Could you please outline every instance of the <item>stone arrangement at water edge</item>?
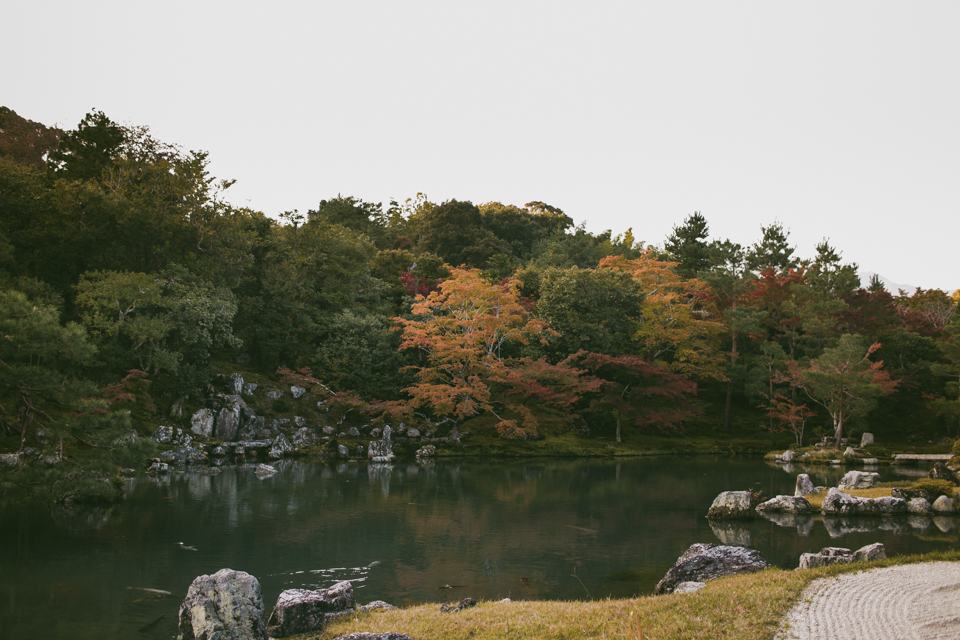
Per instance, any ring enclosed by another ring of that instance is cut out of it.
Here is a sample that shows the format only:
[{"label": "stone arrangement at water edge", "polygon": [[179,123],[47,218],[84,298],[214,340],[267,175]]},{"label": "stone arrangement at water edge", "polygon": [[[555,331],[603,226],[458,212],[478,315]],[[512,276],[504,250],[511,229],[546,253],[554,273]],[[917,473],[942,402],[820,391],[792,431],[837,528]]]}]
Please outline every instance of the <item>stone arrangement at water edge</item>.
[{"label": "stone arrangement at water edge", "polygon": [[863,547],[854,552],[849,549],[836,547],[827,547],[820,550],[817,554],[805,553],[801,555],[798,569],[806,569],[837,564],[847,564],[855,562],[887,559],[883,543],[874,543]]},{"label": "stone arrangement at water edge", "polygon": [[[653,590],[653,595],[675,593],[683,583],[700,583],[725,576],[759,571],[770,566],[758,551],[738,546],[725,546],[697,543],[689,547],[678,559],[674,566],[670,568]],[[681,592],[695,591],[694,585],[686,585]]]},{"label": "stone arrangement at water edge", "polygon": [[714,519],[750,519],[756,516],[754,508],[757,503],[756,499],[750,491],[726,491],[719,494],[714,500],[708,511],[707,518]]}]

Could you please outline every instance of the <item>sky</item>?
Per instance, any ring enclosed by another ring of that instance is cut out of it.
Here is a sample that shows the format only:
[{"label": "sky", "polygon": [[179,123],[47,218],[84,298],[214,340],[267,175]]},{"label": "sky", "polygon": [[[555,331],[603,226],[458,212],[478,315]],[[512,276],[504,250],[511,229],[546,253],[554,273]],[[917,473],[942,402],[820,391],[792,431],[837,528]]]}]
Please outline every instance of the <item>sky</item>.
[{"label": "sky", "polygon": [[5,6],[0,102],[28,119],[72,129],[94,107],[123,124],[147,125],[159,140],[209,152],[214,176],[238,180],[228,193],[233,203],[274,215],[297,208],[301,213],[338,194],[384,203],[425,193],[435,203],[451,199],[523,205],[536,199],[560,208],[592,232],[627,230],[649,244],[659,244],[695,210],[707,219],[712,237],[749,245],[759,240],[762,226],[782,222],[801,257],[813,257],[815,245],[825,238],[849,261],[898,283],[953,291],[960,286],[960,37],[960,3],[951,1],[665,2],[579,2],[319,1],[172,0],[161,2],[32,0]]}]

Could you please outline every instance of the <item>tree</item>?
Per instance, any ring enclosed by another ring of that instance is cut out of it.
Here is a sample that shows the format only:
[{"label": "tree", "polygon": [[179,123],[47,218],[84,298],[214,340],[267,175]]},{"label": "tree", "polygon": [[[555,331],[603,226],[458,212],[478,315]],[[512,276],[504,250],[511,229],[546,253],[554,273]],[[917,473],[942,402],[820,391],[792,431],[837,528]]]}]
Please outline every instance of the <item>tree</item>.
[{"label": "tree", "polygon": [[621,443],[621,426],[622,418],[630,419],[635,426],[677,426],[686,418],[699,413],[699,409],[689,404],[689,397],[696,394],[697,384],[669,371],[664,367],[648,363],[637,357],[628,355],[612,356],[603,354],[579,352],[571,358],[601,381],[602,386],[592,394],[591,409],[596,412],[613,411],[616,423],[616,442]]},{"label": "tree", "polygon": [[764,409],[770,421],[769,430],[774,433],[788,431],[794,434],[797,444],[802,447],[805,425],[807,420],[817,414],[807,408],[806,404],[799,404],[779,392],[769,396],[764,395],[768,403],[758,408]]},{"label": "tree", "polygon": [[449,264],[457,266],[462,265],[473,267],[484,267],[489,257],[495,254],[509,252],[508,247],[488,229],[484,225],[480,209],[468,201],[450,200],[417,216],[417,222],[420,239],[417,249],[439,255]]},{"label": "tree", "polygon": [[23,118],[7,107],[0,107],[0,158],[7,158],[19,164],[30,166],[36,169],[43,170],[49,153],[57,147],[59,138],[62,133],[59,129],[47,127],[40,123]]},{"label": "tree", "polygon": [[82,119],[76,130],[67,132],[61,135],[57,148],[49,154],[48,166],[57,176],[70,180],[87,180],[99,178],[104,170],[112,165],[119,155],[126,136],[124,128],[110,120],[102,111],[93,110]]},{"label": "tree", "polygon": [[953,320],[944,331],[942,339],[936,343],[941,355],[941,362],[935,364],[930,368],[933,374],[946,379],[945,388],[945,395],[928,394],[927,398],[929,407],[940,415],[957,422],[957,437],[960,437],[960,315],[955,314]]},{"label": "tree", "polygon": [[881,347],[877,342],[866,348],[862,337],[854,334],[846,334],[841,337],[837,346],[827,350],[818,358],[812,359],[807,367],[802,367],[796,362],[789,363],[787,381],[793,386],[801,390],[812,400],[826,409],[833,421],[835,436],[835,446],[839,449],[845,422],[866,414],[873,408],[876,398],[893,392],[898,384],[883,369],[883,362],[871,362],[869,356]]},{"label": "tree", "polygon": [[746,266],[756,274],[771,269],[776,273],[785,273],[797,267],[799,261],[793,256],[795,249],[788,244],[789,231],[785,231],[781,223],[776,222],[766,227],[761,227],[762,235],[761,240],[750,247],[746,254]]},{"label": "tree", "polygon": [[683,225],[675,226],[672,233],[665,242],[664,248],[669,259],[677,263],[676,270],[678,274],[686,278],[690,278],[698,276],[700,272],[708,266],[710,258],[708,246],[706,240],[709,234],[707,221],[699,212],[695,212],[686,218]]}]

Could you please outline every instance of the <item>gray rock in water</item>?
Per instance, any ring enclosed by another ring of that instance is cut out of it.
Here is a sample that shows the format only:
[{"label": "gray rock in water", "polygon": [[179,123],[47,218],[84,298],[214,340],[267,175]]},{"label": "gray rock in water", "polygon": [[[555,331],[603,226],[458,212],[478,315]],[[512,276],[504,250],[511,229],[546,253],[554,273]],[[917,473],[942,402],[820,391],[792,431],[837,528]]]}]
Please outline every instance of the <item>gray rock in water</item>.
[{"label": "gray rock in water", "polygon": [[937,514],[951,514],[955,512],[954,502],[953,499],[945,495],[941,495],[932,503],[932,511]]},{"label": "gray rock in water", "polygon": [[206,455],[198,449],[192,446],[187,445],[173,450],[162,452],[159,457],[166,462],[181,465],[206,463]]},{"label": "gray rock in water", "polygon": [[349,456],[349,449],[347,446],[340,444],[342,445],[338,445],[338,451],[339,455],[345,457]]},{"label": "gray rock in water", "polygon": [[255,392],[259,384],[250,382],[244,384],[243,390],[243,394],[251,395]]},{"label": "gray rock in water", "polygon": [[779,459],[785,462],[790,462],[794,459],[794,455],[793,451],[788,449],[784,453],[779,456]]},{"label": "gray rock in water", "polygon": [[290,387],[292,397],[295,399],[299,399],[303,397],[306,393],[306,389],[295,385]]},{"label": "gray rock in water", "polygon": [[854,554],[855,561],[871,561],[887,558],[883,543],[873,543],[873,544],[865,546],[857,550]]},{"label": "gray rock in water", "polygon": [[693,545],[679,557],[677,562],[664,576],[653,591],[654,595],[670,593],[681,583],[690,581],[701,582],[725,576],[759,571],[770,566],[758,551],[737,546],[721,546],[697,543]]},{"label": "gray rock in water", "polygon": [[191,431],[197,435],[207,438],[211,437],[213,433],[214,421],[214,414],[210,409],[204,408],[195,412],[191,418]]},{"label": "gray rock in water", "polygon": [[147,474],[154,474],[167,473],[169,470],[169,465],[165,463],[158,460],[155,460],[147,470]]},{"label": "gray rock in water", "polygon": [[293,451],[293,447],[285,435],[282,433],[277,436],[269,453],[268,454],[268,458],[273,459],[279,459],[288,453]]},{"label": "gray rock in water", "polygon": [[879,473],[855,471],[849,471],[844,475],[839,484],[838,488],[843,491],[852,490],[858,490],[872,488],[880,481]]},{"label": "gray rock in water", "polygon": [[433,445],[427,445],[416,451],[415,457],[419,461],[434,457],[436,453],[436,447]]},{"label": "gray rock in water", "polygon": [[232,373],[231,376],[231,394],[239,396],[243,392],[244,386],[244,381],[242,375],[238,373]]},{"label": "gray rock in water", "polygon": [[706,583],[702,582],[689,581],[678,584],[673,591],[674,594],[692,593],[697,591],[706,587]]},{"label": "gray rock in water", "polygon": [[329,616],[352,610],[356,607],[355,596],[350,582],[345,581],[336,584],[329,588],[314,591],[299,589],[286,590],[281,593],[267,624],[272,637],[282,637],[313,632],[322,632],[325,628]]},{"label": "gray rock in water", "polygon": [[872,500],[882,514],[901,514],[907,512],[907,503],[904,499],[891,497],[879,497]]},{"label": "gray rock in water", "polygon": [[796,481],[795,496],[801,497],[817,492],[808,474],[799,474]]},{"label": "gray rock in water", "polygon": [[184,640],[266,640],[266,630],[263,619],[264,609],[260,586],[256,578],[246,572],[222,569],[213,575],[202,575],[196,578],[190,586],[179,610],[179,636]]},{"label": "gray rock in water", "polygon": [[814,510],[812,506],[804,497],[796,496],[791,496],[779,495],[755,507],[757,511],[765,511],[801,514],[806,513],[812,513]]},{"label": "gray rock in water", "polygon": [[907,512],[911,514],[924,515],[932,514],[932,508],[930,503],[926,498],[920,497],[913,498],[907,501]]},{"label": "gray rock in water", "polygon": [[875,442],[873,434],[866,432],[862,434],[860,447],[863,448]]},{"label": "gray rock in water", "polygon": [[239,433],[240,413],[240,409],[235,406],[225,406],[220,412],[217,418],[215,432],[215,439],[226,442],[231,442],[236,440]]},{"label": "gray rock in water", "polygon": [[302,427],[294,433],[292,442],[294,446],[299,447],[310,446],[316,444],[318,440],[317,436],[313,429],[306,427]]},{"label": "gray rock in water", "polygon": [[716,519],[722,519],[751,518],[755,517],[752,494],[748,491],[726,491],[721,493],[716,497],[708,511],[707,518]]},{"label": "gray rock in water", "polygon": [[936,462],[928,477],[935,480],[944,480],[956,485],[960,485],[960,478],[955,472],[950,469],[942,462]]},{"label": "gray rock in water", "polygon": [[837,488],[831,488],[821,504],[821,511],[823,514],[846,515],[878,515],[882,512],[872,499],[855,497],[845,493]]},{"label": "gray rock in water", "polygon": [[265,464],[258,464],[255,470],[255,474],[271,475],[277,473],[277,469],[269,465]]},{"label": "gray rock in water", "polygon": [[805,553],[801,555],[800,560],[799,569],[807,569],[838,564],[848,564],[854,562],[854,554],[850,549],[833,547],[822,548],[819,553],[815,554],[811,553]]},{"label": "gray rock in water", "polygon": [[155,430],[151,436],[155,441],[161,444],[168,444],[172,442],[174,437],[174,428],[167,426],[160,426]]}]

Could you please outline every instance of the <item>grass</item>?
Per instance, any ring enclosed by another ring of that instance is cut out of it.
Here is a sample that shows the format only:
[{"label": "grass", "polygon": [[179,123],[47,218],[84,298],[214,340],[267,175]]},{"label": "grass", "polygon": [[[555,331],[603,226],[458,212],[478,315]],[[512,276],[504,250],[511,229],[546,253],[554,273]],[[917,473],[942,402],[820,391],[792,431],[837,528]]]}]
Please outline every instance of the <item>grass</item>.
[{"label": "grass", "polygon": [[362,631],[380,633],[391,631],[407,634],[415,640],[439,639],[450,640],[516,640],[528,638],[563,640],[578,638],[653,640],[707,640],[743,638],[758,639],[773,638],[783,618],[812,580],[866,569],[928,561],[960,561],[960,550],[915,556],[903,556],[886,560],[805,570],[772,569],[758,573],[728,577],[708,582],[707,587],[693,594],[646,596],[631,599],[591,601],[538,601],[482,602],[475,607],[453,614],[441,613],[436,602],[392,611],[365,612],[331,624],[323,634],[298,636],[303,640],[328,640],[338,636]]}]

